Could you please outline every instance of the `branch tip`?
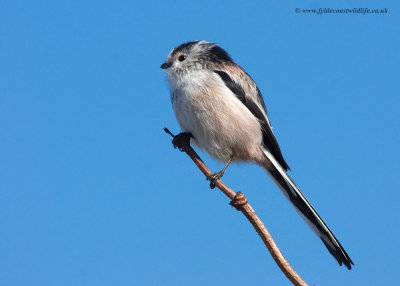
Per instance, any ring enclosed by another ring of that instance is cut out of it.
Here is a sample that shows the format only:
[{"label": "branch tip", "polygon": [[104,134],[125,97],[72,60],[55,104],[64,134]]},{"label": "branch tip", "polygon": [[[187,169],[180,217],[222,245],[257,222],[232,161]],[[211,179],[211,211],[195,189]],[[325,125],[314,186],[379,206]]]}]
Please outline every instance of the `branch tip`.
[{"label": "branch tip", "polygon": [[163,129],[167,134],[172,135],[170,136],[174,138],[175,136],[168,128],[164,127]]}]

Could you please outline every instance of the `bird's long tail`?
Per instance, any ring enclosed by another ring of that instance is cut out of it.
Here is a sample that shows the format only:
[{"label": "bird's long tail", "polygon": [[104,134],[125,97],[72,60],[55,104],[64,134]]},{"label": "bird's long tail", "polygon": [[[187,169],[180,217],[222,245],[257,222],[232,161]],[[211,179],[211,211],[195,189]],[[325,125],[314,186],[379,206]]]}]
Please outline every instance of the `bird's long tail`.
[{"label": "bird's long tail", "polygon": [[350,271],[351,265],[354,264],[348,255],[334,235],[309,202],[286,172],[269,151],[264,149],[264,152],[268,160],[264,167],[273,180],[279,187],[284,194],[290,201],[303,218],[312,229],[321,239],[324,244],[340,265],[344,264]]}]

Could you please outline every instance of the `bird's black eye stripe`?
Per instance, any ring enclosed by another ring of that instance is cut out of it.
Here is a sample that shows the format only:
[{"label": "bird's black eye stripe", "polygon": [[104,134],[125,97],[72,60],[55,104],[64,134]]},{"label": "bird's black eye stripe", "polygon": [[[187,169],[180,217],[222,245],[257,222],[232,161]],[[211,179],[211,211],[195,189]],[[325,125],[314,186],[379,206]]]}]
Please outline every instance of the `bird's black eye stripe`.
[{"label": "bird's black eye stripe", "polygon": [[181,54],[178,56],[178,60],[182,62],[183,61],[186,59],[185,55]]}]

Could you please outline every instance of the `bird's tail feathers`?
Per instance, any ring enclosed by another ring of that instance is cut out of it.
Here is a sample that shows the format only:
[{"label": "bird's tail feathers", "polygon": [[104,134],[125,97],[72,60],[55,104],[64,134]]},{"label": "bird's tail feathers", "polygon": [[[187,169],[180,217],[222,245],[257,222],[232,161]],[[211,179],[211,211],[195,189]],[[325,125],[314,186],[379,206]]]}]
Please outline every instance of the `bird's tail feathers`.
[{"label": "bird's tail feathers", "polygon": [[314,232],[320,237],[324,244],[340,265],[344,264],[349,269],[351,269],[351,265],[354,264],[348,255],[334,235],[309,202],[286,172],[269,151],[263,148],[263,150],[267,160],[263,167],[264,167],[273,180],[279,187],[283,193]]}]

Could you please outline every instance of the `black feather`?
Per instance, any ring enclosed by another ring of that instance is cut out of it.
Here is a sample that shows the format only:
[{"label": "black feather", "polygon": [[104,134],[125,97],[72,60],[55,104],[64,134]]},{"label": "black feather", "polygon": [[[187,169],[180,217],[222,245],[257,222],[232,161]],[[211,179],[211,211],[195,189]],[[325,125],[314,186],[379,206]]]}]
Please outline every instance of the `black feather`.
[{"label": "black feather", "polygon": [[209,51],[213,61],[218,62],[232,62],[232,59],[226,51],[218,46],[214,44],[213,45]]},{"label": "black feather", "polygon": [[233,81],[229,75],[225,72],[217,70],[214,70],[214,72],[218,74],[221,78],[225,84],[238,98],[241,102],[245,104],[246,100],[246,95],[242,87]]},{"label": "black feather", "polygon": [[183,52],[189,49],[196,44],[200,42],[198,40],[196,41],[190,41],[182,44],[175,48],[172,53],[174,55],[180,52]]},{"label": "black feather", "polygon": [[325,223],[312,206],[307,200],[298,187],[297,187],[292,180],[292,185],[296,186],[297,190],[292,187],[280,173],[276,168],[268,168],[268,171],[274,179],[285,191],[289,198],[291,202],[303,215],[305,217],[313,224],[324,237],[330,239],[332,244],[335,245],[334,241],[337,243],[338,247],[333,247],[330,245],[321,237],[321,239],[328,250],[334,258],[338,261],[339,265],[342,265],[342,262],[350,271],[351,267],[351,264],[355,265],[354,264],[344,249]]}]

